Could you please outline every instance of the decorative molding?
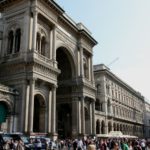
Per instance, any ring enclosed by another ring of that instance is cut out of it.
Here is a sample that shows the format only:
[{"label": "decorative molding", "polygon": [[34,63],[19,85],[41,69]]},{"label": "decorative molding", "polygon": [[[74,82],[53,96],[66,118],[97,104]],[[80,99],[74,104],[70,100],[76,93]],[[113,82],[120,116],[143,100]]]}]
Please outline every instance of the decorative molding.
[{"label": "decorative molding", "polygon": [[56,39],[58,40],[60,40],[69,46],[67,47],[71,47],[69,48],[75,51],[77,47],[76,42],[77,41],[74,41],[62,31],[61,30],[57,28]]}]

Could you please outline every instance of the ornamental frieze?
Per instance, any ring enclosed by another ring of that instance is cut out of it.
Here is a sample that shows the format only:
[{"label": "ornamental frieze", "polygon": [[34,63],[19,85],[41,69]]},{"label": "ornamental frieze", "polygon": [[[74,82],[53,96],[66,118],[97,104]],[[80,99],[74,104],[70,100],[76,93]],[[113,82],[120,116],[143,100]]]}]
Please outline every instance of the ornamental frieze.
[{"label": "ornamental frieze", "polygon": [[51,79],[52,78],[54,78],[56,81],[57,77],[57,76],[59,72],[56,72],[56,71],[52,69],[39,64],[35,63],[33,67],[34,72],[36,72],[42,75],[42,77],[44,73],[44,76]]}]

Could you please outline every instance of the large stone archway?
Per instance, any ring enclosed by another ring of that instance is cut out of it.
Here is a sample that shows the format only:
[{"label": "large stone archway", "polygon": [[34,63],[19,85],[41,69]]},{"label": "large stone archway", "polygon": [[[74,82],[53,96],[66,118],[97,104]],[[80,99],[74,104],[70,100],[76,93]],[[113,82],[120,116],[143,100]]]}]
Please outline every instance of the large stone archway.
[{"label": "large stone archway", "polygon": [[59,47],[56,52],[56,58],[58,65],[58,70],[59,68],[61,72],[58,77],[58,87],[56,93],[56,101],[57,107],[56,111],[57,115],[57,130],[58,134],[60,137],[61,138],[71,137],[72,133],[72,89],[73,83],[72,85],[72,80],[74,76],[75,72],[74,66],[73,59],[69,52],[66,48],[62,47]]}]

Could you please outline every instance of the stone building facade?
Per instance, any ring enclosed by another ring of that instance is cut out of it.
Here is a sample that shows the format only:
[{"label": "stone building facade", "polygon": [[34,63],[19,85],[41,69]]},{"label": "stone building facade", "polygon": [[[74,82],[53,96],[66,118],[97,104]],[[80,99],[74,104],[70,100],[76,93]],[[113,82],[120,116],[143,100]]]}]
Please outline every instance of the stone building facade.
[{"label": "stone building facade", "polygon": [[93,47],[98,43],[91,35],[90,31],[81,23],[76,24],[65,12],[59,5],[52,0],[4,0],[0,2],[0,10],[1,14],[0,21],[0,104],[0,124],[1,130],[9,132],[22,132],[28,134],[43,133],[54,137],[58,135],[61,137],[76,137],[80,135],[91,135],[107,133],[112,130],[119,130],[126,134],[142,136],[143,130],[143,114],[144,98],[138,93],[113,74],[105,65],[95,66],[94,72],[92,60],[93,52]]},{"label": "stone building facade", "polygon": [[145,101],[144,114],[144,137],[146,138],[150,138],[150,103],[147,101]]},{"label": "stone building facade", "polygon": [[[5,85],[10,87],[16,90],[18,94],[13,98],[11,94],[8,91],[9,99],[4,99],[0,96],[0,106],[10,111],[9,116],[11,119],[6,130],[2,122],[0,127],[9,132],[23,132],[28,134],[39,133],[46,133],[54,137],[58,134],[62,137],[66,137],[89,134],[95,134],[95,87],[92,66],[93,47],[97,44],[96,40],[92,37],[90,31],[81,23],[76,24],[72,19],[68,17],[62,8],[52,0],[2,0],[0,4],[1,19],[0,20],[0,42],[1,46],[0,53],[0,82]],[[88,124],[86,128],[84,127]]]},{"label": "stone building facade", "polygon": [[123,134],[129,135],[133,135],[141,137],[143,136],[143,126],[144,104],[144,97],[138,92],[137,92],[124,82],[111,72],[109,68],[102,64],[100,65],[95,65],[94,68],[94,74],[97,91],[96,96],[95,112],[96,130],[96,134],[106,134],[110,132],[111,131],[122,131]]}]

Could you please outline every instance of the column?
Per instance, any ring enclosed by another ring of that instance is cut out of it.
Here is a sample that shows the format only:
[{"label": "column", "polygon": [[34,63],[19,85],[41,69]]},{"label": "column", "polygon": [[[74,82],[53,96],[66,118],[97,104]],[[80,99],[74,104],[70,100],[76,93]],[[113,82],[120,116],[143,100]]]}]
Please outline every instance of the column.
[{"label": "column", "polygon": [[111,122],[111,131],[114,131],[114,126],[112,125],[114,125],[112,120]]},{"label": "column", "polygon": [[72,101],[72,135],[73,137],[77,137],[79,129],[79,112],[80,114],[79,109],[79,99],[76,97],[74,97]]},{"label": "column", "polygon": [[81,117],[81,101],[79,99],[78,104],[78,120],[79,120],[78,125],[79,129],[78,127],[78,133],[81,134],[81,122],[82,124]]},{"label": "column", "polygon": [[52,59],[53,59],[53,55],[52,57],[53,53],[53,33],[51,29],[49,34],[50,36],[50,42],[49,40],[50,44],[49,46],[50,48],[50,53],[49,56],[50,54],[49,58]]},{"label": "column", "polygon": [[104,102],[103,100],[102,107],[102,108],[106,115],[107,115],[107,104],[106,99]]},{"label": "column", "polygon": [[52,115],[51,117],[52,107],[52,90],[50,90],[49,93],[48,106],[48,123],[47,121],[48,125],[48,133],[51,133],[51,119]]},{"label": "column", "polygon": [[37,30],[37,19],[38,13],[35,9],[33,12],[33,28],[32,41],[32,49],[33,51],[36,50],[36,44]]},{"label": "column", "polygon": [[110,114],[113,115],[113,109],[112,104],[113,106],[112,102],[113,103],[111,98],[110,103]]},{"label": "column", "polygon": [[91,80],[93,84],[94,82],[94,77],[93,64],[93,60],[92,62],[93,57],[92,54],[90,59],[91,63],[90,61],[91,69]]},{"label": "column", "polygon": [[8,126],[7,124],[8,128],[7,132],[11,132],[9,133],[13,132],[13,115],[12,114],[6,118],[8,118]]},{"label": "column", "polygon": [[54,67],[57,67],[56,56],[56,26],[54,26],[53,29],[53,59],[54,63],[53,61],[54,65],[53,63]]},{"label": "column", "polygon": [[108,134],[108,122],[106,118],[105,123],[105,132],[103,133]]},{"label": "column", "polygon": [[33,132],[33,124],[34,110],[34,95],[35,81],[36,80],[32,79],[30,81],[30,89],[29,96],[30,94],[29,101],[29,112],[28,121],[29,127],[28,131],[29,133]]},{"label": "column", "polygon": [[42,50],[41,45],[41,40],[42,40],[40,35],[39,45],[38,49],[37,49],[40,54],[41,54],[41,48]]},{"label": "column", "polygon": [[30,12],[31,14],[30,9],[28,9],[28,11],[27,9],[25,14],[26,16],[24,18],[25,22],[24,27],[25,25],[25,31],[27,32],[24,33],[25,39],[23,43],[20,44],[23,44],[23,49],[22,49],[25,53],[27,51],[32,47],[28,46],[30,45],[30,33],[31,19]]},{"label": "column", "polygon": [[95,101],[93,101],[92,104],[92,132],[95,136],[96,133],[96,129],[95,118]]},{"label": "column", "polygon": [[28,119],[29,105],[29,86],[27,82],[25,80],[23,88],[23,95],[22,100],[25,102],[21,105],[24,107],[23,112],[24,110],[24,115],[22,115],[22,120],[24,120],[24,132],[27,132],[28,128]]},{"label": "column", "polygon": [[80,76],[83,77],[84,76],[83,63],[83,49],[84,48],[80,47]]},{"label": "column", "polygon": [[90,56],[88,59],[88,71],[89,77],[89,81],[91,81],[91,62],[90,58],[91,60]]},{"label": "column", "polygon": [[51,120],[52,126],[52,133],[55,134],[56,132],[56,86],[55,84],[52,88],[52,122]]},{"label": "column", "polygon": [[93,114],[92,107],[93,109],[92,105],[92,101],[90,104],[90,133],[92,136],[93,132],[93,115],[92,112]]},{"label": "column", "polygon": [[84,97],[81,97],[81,134],[85,134],[85,117],[84,104]]}]

